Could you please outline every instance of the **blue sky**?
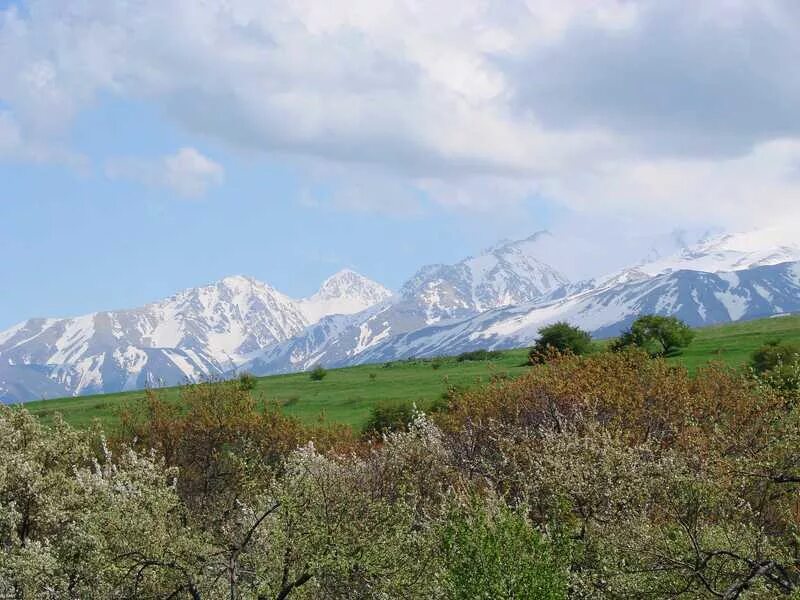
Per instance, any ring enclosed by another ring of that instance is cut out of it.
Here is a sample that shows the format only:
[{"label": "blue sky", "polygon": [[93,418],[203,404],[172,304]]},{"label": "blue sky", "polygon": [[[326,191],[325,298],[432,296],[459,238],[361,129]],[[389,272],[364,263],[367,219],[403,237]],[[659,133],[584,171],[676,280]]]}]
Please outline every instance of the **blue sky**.
[{"label": "blue sky", "polygon": [[[325,204],[311,205],[305,199],[311,193],[326,197],[325,185],[310,185],[301,172],[277,158],[245,154],[183,132],[146,105],[107,99],[77,118],[70,136],[72,148],[89,158],[89,166],[77,168],[10,161],[0,165],[0,219],[5,225],[0,241],[0,280],[11,283],[0,306],[0,328],[33,316],[64,316],[99,310],[134,306],[236,273],[252,275],[295,297],[311,294],[325,277],[346,266],[396,288],[420,266],[433,261],[454,262],[495,242],[500,233],[521,237],[538,228],[546,228],[552,219],[544,207],[523,215],[526,222],[483,229],[471,216],[426,202],[419,213],[388,215],[379,212],[343,210]],[[158,156],[187,145],[213,157],[225,168],[225,182],[198,198],[183,198],[175,190],[110,179],[101,171],[103,158],[124,153]]]},{"label": "blue sky", "polygon": [[709,228],[737,229],[799,221],[800,91],[795,74],[800,12],[792,1],[671,3],[609,0],[487,4],[474,0],[441,0],[423,5],[396,0],[350,0],[338,3],[241,0],[188,3],[177,0],[87,0],[83,2],[0,0],[0,282],[0,329],[31,316],[64,316],[102,309],[134,306],[234,273],[250,274],[293,296],[309,295],[327,275],[348,266],[395,289],[423,263],[456,261],[504,238],[520,238],[547,227],[559,242],[546,258],[575,279],[632,262],[679,231],[699,232]]}]

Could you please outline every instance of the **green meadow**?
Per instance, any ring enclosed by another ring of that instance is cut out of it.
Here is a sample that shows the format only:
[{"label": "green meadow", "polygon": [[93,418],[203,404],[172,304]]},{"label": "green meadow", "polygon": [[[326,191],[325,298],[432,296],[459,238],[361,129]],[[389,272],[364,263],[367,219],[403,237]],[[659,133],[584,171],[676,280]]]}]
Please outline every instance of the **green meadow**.
[{"label": "green meadow", "polygon": [[[424,410],[453,388],[463,388],[489,382],[494,377],[514,377],[526,372],[527,348],[502,352],[499,356],[483,361],[458,361],[456,357],[399,361],[329,370],[327,375],[322,381],[312,381],[307,372],[258,378],[253,394],[262,405],[271,404],[307,423],[341,423],[358,428],[364,424],[375,406],[382,403],[415,404]],[[732,366],[744,366],[755,349],[769,340],[777,339],[800,343],[800,316],[787,316],[697,329],[694,341],[681,355],[669,360],[685,364],[690,371],[710,361],[720,361]],[[142,391],[27,402],[26,408],[48,421],[59,412],[70,424],[86,426],[96,419],[111,427],[117,422],[121,409],[142,401],[146,394]],[[165,388],[157,392],[170,401],[180,402],[180,388]],[[603,348],[604,342],[596,342],[597,349]]]}]

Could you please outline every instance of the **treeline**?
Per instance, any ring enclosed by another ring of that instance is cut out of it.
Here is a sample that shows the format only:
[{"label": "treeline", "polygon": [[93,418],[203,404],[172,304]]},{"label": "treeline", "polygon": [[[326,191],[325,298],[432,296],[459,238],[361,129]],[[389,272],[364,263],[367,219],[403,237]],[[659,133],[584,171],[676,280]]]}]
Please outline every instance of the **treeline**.
[{"label": "treeline", "polygon": [[800,411],[797,388],[773,379],[712,364],[694,375],[641,349],[624,349],[581,356],[552,355],[521,377],[450,395],[446,407],[430,416],[416,414],[406,429],[362,437],[345,428],[308,428],[270,408],[260,410],[247,388],[238,381],[185,387],[180,405],[165,403],[155,392],[124,415],[119,431],[75,430],[58,420],[47,428],[23,409],[0,408],[0,598],[255,598],[259,599],[450,598],[564,599],[569,598],[796,598],[800,587]]}]

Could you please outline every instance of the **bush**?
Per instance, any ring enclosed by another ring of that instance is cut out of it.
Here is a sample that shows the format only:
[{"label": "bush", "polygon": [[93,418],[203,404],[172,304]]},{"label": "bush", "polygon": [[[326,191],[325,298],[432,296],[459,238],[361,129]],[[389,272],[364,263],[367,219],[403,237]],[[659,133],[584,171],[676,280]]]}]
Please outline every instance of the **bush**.
[{"label": "bush", "polygon": [[752,353],[750,366],[759,381],[778,391],[795,397],[800,390],[800,347],[794,344],[776,341],[769,342]]},{"label": "bush", "polygon": [[401,404],[379,405],[372,413],[371,430],[385,435],[354,438],[349,428],[312,430],[276,411],[261,409],[237,381],[181,387],[180,402],[165,401],[153,391],[125,415],[120,435],[108,446],[98,424],[85,431],[72,429],[56,415],[46,426],[22,407],[0,407],[0,597],[5,598],[268,598],[349,600],[355,598],[519,598],[720,599],[796,598],[800,592],[797,552],[800,479],[800,404],[764,382],[778,367],[757,376],[714,363],[693,373],[634,347],[618,353],[559,356],[513,379],[448,392],[448,409],[431,420]]},{"label": "bush", "polygon": [[413,406],[407,404],[393,403],[381,403],[374,407],[371,412],[370,418],[363,428],[363,432],[368,435],[379,435],[388,431],[405,431],[415,415]]},{"label": "bush", "polygon": [[568,353],[578,356],[587,353],[591,346],[591,338],[590,334],[565,322],[558,322],[539,329],[539,338],[529,353],[530,363],[541,363],[549,353]]},{"label": "bush", "polygon": [[317,366],[310,372],[309,376],[312,381],[322,381],[328,374],[326,369],[321,366]]},{"label": "bush", "polygon": [[483,498],[469,506],[451,511],[442,532],[442,542],[446,571],[447,597],[457,600],[471,600],[475,598],[561,600],[567,599],[567,579],[565,566],[568,562],[559,560],[554,549],[526,518],[523,510],[515,510],[502,505],[492,505]]},{"label": "bush", "polygon": [[789,365],[797,361],[800,356],[800,347],[795,344],[774,340],[768,342],[753,352],[751,356],[750,365],[756,374],[762,374],[784,365]]},{"label": "bush", "polygon": [[502,352],[498,351],[493,351],[482,349],[473,351],[465,352],[458,355],[456,359],[458,362],[473,361],[484,361],[496,359],[502,356]]},{"label": "bush", "polygon": [[680,354],[683,348],[687,347],[693,339],[695,334],[687,324],[675,317],[668,317],[653,315],[641,316],[634,321],[630,328],[624,331],[618,339],[613,342],[610,347],[615,352],[633,346],[650,350],[652,355],[661,356],[675,356]]},{"label": "bush", "polygon": [[250,373],[246,372],[242,372],[238,377],[239,389],[243,391],[252,391],[256,386],[258,381],[256,377]]}]

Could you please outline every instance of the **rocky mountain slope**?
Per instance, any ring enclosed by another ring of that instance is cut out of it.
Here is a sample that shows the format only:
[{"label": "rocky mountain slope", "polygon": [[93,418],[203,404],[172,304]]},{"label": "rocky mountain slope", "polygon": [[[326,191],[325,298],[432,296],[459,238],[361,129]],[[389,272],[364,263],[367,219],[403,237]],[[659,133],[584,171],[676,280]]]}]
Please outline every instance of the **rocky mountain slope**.
[{"label": "rocky mountain slope", "polygon": [[[503,348],[528,345],[535,341],[540,327],[564,319],[601,337],[614,336],[640,314],[672,314],[696,326],[800,311],[800,245],[784,242],[770,230],[744,234],[714,236],[669,257],[646,262],[594,280],[572,283],[553,277],[560,285],[531,289],[529,298],[505,308],[499,299],[493,308],[481,310],[482,306],[463,301],[469,295],[408,293],[408,289],[431,289],[415,283],[426,278],[425,268],[404,287],[401,302],[355,316],[323,331],[313,327],[300,336],[267,350],[247,365],[262,374],[305,369],[319,363],[334,366],[384,361],[417,356],[434,356],[487,347]],[[458,268],[435,268],[434,290],[466,290]],[[536,238],[519,243],[531,253],[535,249],[527,244]]]},{"label": "rocky mountain slope", "polygon": [[710,273],[685,270],[660,275],[646,279],[614,284],[574,295],[557,301],[539,302],[485,312],[467,319],[429,327],[389,339],[359,355],[357,361],[361,363],[458,353],[479,348],[508,348],[530,346],[537,338],[539,328],[558,321],[566,321],[590,332],[598,338],[615,336],[641,314],[675,315],[695,327],[713,324],[800,312],[800,261],[730,272]]},{"label": "rocky mountain slope", "polygon": [[314,320],[331,312],[356,312],[389,295],[385,288],[351,271],[343,271],[328,279],[320,291],[309,299],[296,301],[262,282],[243,276],[228,277],[214,284],[186,290],[167,299],[135,309],[99,312],[75,318],[59,319],[30,319],[0,334],[0,400],[11,401],[70,394],[118,391],[223,376],[262,350],[300,334]]},{"label": "rocky mountain slope", "polygon": [[547,233],[539,233],[524,240],[500,244],[475,257],[465,259],[453,265],[432,265],[424,267],[403,285],[398,296],[348,318],[332,317],[323,319],[299,336],[267,349],[241,368],[259,374],[286,372],[306,369],[315,364],[342,365],[358,362],[370,349],[380,346],[396,336],[415,332],[435,324],[474,316],[484,311],[527,302],[542,298],[567,284],[568,280],[554,269],[536,258],[538,242]]}]

